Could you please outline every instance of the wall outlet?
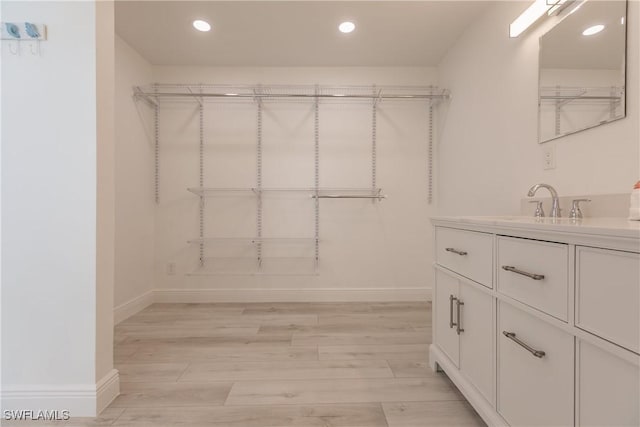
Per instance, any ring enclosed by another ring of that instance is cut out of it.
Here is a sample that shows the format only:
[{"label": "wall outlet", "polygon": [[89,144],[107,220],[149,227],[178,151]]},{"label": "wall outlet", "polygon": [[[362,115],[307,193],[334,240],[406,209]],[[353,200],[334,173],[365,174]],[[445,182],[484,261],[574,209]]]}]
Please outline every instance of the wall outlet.
[{"label": "wall outlet", "polygon": [[166,271],[167,275],[175,275],[176,273],[176,264],[173,262],[168,262],[166,266]]},{"label": "wall outlet", "polygon": [[547,143],[543,149],[543,164],[545,170],[555,169],[556,167],[555,151],[555,147]]}]

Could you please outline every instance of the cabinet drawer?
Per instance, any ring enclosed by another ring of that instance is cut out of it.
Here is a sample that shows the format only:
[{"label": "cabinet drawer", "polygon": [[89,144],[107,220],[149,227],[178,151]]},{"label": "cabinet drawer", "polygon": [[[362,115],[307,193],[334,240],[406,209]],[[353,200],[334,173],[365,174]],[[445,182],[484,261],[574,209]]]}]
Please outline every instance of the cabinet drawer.
[{"label": "cabinet drawer", "polygon": [[492,275],[493,255],[493,236],[490,234],[439,227],[436,227],[436,261],[441,265],[459,274],[477,282],[485,286],[492,288],[493,274]]},{"label": "cabinet drawer", "polygon": [[640,254],[584,247],[576,247],[576,325],[582,329],[606,339],[635,352],[639,352],[640,322]]},{"label": "cabinet drawer", "polygon": [[497,291],[564,321],[568,321],[568,246],[564,244],[537,241],[499,236],[497,240],[498,249],[497,282]]},{"label": "cabinet drawer", "polygon": [[[571,426],[574,422],[574,337],[504,302],[499,303],[498,373],[498,411],[511,426]],[[522,346],[527,345],[536,350],[545,352],[542,357],[538,357]],[[522,345],[507,337],[503,332],[514,333],[516,339],[521,341]]]}]

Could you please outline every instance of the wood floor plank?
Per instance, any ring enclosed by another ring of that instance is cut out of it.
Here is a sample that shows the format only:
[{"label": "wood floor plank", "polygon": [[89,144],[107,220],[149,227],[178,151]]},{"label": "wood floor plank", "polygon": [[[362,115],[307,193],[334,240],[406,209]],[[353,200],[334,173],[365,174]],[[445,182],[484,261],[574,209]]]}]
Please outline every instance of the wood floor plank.
[{"label": "wood floor plank", "polygon": [[307,379],[350,378],[390,378],[394,375],[385,360],[360,360],[356,361],[301,361],[267,362],[217,363],[192,363],[178,381],[197,382],[220,381],[228,380]]},{"label": "wood floor plank", "polygon": [[387,360],[396,378],[418,378],[433,375],[433,372],[429,366],[428,360],[424,359],[417,360]]},{"label": "wood floor plank", "polygon": [[425,378],[391,379],[351,379],[279,381],[239,381],[234,384],[224,405],[266,405],[289,404],[367,403],[386,401],[426,401],[455,400],[460,399],[460,395],[456,393],[451,384],[439,375]]},{"label": "wood floor plank", "polygon": [[308,334],[335,334],[340,333],[355,334],[401,332],[415,332],[414,327],[407,323],[401,323],[397,323],[372,325],[364,324],[348,324],[305,326],[261,326],[257,334],[280,334],[286,332]]},{"label": "wood floor plank", "polygon": [[190,361],[216,361],[221,362],[287,360],[318,360],[317,347],[298,346],[294,347],[284,346],[268,346],[264,345],[250,346],[243,346],[208,347],[194,348],[167,347],[159,348],[142,348],[127,360],[131,363],[156,363]]},{"label": "wood floor plank", "polygon": [[152,411],[136,408],[127,408],[124,413],[113,425],[121,427],[167,427],[184,426],[197,427],[214,426],[237,427],[387,427],[387,423],[380,404],[357,404],[355,405],[313,405],[251,406],[190,408],[186,411],[174,408],[159,408]]},{"label": "wood floor plank", "polygon": [[328,346],[318,346],[319,360],[363,359],[393,359],[428,360],[428,345],[424,344],[395,344],[393,345],[350,345]]},{"label": "wood floor plank", "polygon": [[410,332],[378,333],[373,332],[365,333],[354,333],[314,334],[295,332],[292,337],[292,345],[318,345],[322,346],[341,345],[384,345],[407,344],[428,344],[431,342],[430,337],[423,333]]},{"label": "wood floor plank", "polygon": [[291,345],[292,333],[286,333],[282,334],[243,334],[212,336],[191,336],[173,337],[169,338],[165,337],[128,337],[124,343],[135,344],[143,348],[146,346],[156,348],[165,347],[186,348],[194,348],[218,346],[253,345]]},{"label": "wood floor plank", "polygon": [[127,363],[121,363],[114,365],[119,372],[119,377],[121,382],[175,382],[184,373],[188,366],[188,363],[151,363],[145,364],[135,363],[131,364]]},{"label": "wood floor plank", "polygon": [[266,303],[252,304],[248,305],[243,313],[244,315],[261,314],[306,314],[313,313],[318,315],[325,314],[343,314],[368,313],[372,313],[371,304],[355,302],[353,303]]},{"label": "wood floor plank", "polygon": [[350,314],[318,315],[318,325],[323,326],[358,326],[362,325],[377,326],[387,326],[392,325],[403,326],[407,325],[421,327],[430,325],[431,317],[429,313],[417,313],[410,315],[402,313],[377,313],[373,314]]},{"label": "wood floor plank", "polygon": [[194,318],[182,317],[179,315],[162,315],[138,318],[133,317],[123,322],[123,326],[142,326],[152,324],[158,327],[197,327],[201,328],[214,327],[288,326],[312,326],[318,324],[318,316],[314,314],[281,315],[277,314],[253,315],[249,316],[226,314],[217,314],[213,315],[205,315]]},{"label": "wood floor plank", "polygon": [[414,327],[415,332],[421,334],[422,334],[430,341],[428,342],[432,342],[432,328],[433,327],[430,326],[426,327]]},{"label": "wood floor plank", "polygon": [[259,330],[259,326],[229,327],[225,326],[213,326],[201,327],[197,325],[193,326],[168,326],[164,325],[161,327],[151,324],[146,325],[125,325],[116,327],[116,333],[126,337],[151,338],[169,338],[192,337],[207,337],[230,336],[257,334]]},{"label": "wood floor plank", "polygon": [[193,406],[222,405],[227,397],[233,383],[229,382],[185,383],[143,382],[145,383],[121,383],[121,393],[112,404],[111,407],[144,407],[149,408],[174,406],[178,407]]},{"label": "wood floor plank", "polygon": [[487,426],[469,404],[465,401],[443,401],[439,402],[422,402],[418,403],[412,402],[383,403],[383,407],[389,426],[390,427],[484,427]]}]

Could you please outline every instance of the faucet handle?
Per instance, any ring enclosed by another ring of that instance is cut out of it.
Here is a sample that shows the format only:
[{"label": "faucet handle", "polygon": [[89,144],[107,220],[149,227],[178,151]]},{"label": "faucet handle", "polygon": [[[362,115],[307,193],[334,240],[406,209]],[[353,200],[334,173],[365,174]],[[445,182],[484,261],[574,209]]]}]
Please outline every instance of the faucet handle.
[{"label": "faucet handle", "polygon": [[537,218],[543,218],[545,215],[543,209],[542,201],[538,200],[531,200],[533,201],[529,201],[529,203],[536,203],[536,209],[534,213],[534,217]]},{"label": "faucet handle", "polygon": [[572,207],[569,216],[570,219],[582,219],[583,217],[582,210],[581,212],[580,206],[580,202],[589,202],[592,200],[588,199],[583,199],[574,199],[572,202]]}]

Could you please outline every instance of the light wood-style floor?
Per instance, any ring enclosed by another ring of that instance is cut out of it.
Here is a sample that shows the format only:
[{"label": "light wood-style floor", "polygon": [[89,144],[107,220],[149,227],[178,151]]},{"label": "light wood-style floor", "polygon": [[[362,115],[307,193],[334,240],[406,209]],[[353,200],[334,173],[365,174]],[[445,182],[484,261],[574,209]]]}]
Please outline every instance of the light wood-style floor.
[{"label": "light wood-style floor", "polygon": [[[62,424],[70,426],[227,426],[247,427],[294,426],[424,427],[433,426],[485,426],[482,421],[443,373],[432,373],[428,366],[428,345],[431,341],[431,308],[429,303],[255,303],[251,304],[155,304],[118,325],[115,330],[115,366],[120,371],[121,395],[96,419],[78,419]],[[48,424],[39,422],[32,425],[43,426]]]}]

